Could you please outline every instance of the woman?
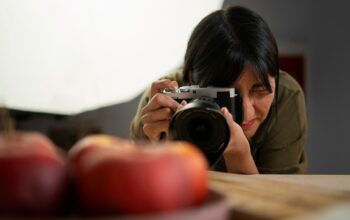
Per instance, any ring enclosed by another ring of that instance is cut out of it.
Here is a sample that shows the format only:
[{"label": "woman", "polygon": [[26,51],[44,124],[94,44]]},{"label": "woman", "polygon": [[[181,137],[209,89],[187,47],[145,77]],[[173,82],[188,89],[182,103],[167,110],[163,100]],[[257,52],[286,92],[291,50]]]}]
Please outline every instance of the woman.
[{"label": "woman", "polygon": [[278,59],[278,50],[275,39],[265,21],[256,13],[245,8],[236,6],[213,12],[204,18],[195,28],[189,40],[184,61],[184,67],[169,74],[162,79],[152,84],[150,89],[143,94],[136,115],[131,124],[131,138],[136,139],[144,138],[153,141],[158,141],[162,133],[167,133],[170,120],[174,112],[186,104],[185,102],[179,104],[171,98],[158,92],[160,89],[177,87],[190,84],[203,86],[232,87],[239,89],[242,97],[243,122],[239,126],[234,120],[227,108],[220,109],[225,117],[230,129],[230,140],[223,154],[222,160],[223,168],[211,167],[215,170],[225,170],[229,172],[250,174],[265,173],[305,173],[307,164],[304,146],[306,141],[307,129],[307,123],[303,91],[295,80],[285,72],[279,70]]}]

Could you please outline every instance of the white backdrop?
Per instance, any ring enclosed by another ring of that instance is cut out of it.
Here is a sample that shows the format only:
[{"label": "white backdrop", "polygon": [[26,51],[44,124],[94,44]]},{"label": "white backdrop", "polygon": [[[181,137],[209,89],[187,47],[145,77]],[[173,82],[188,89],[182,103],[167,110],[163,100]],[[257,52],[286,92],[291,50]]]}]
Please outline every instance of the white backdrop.
[{"label": "white backdrop", "polygon": [[156,79],[162,74],[181,64],[188,39],[195,25],[206,15],[222,6],[222,0],[130,0],[126,1],[112,0],[0,0],[0,105],[17,109],[44,112],[70,114],[130,100],[144,90],[147,84]]}]

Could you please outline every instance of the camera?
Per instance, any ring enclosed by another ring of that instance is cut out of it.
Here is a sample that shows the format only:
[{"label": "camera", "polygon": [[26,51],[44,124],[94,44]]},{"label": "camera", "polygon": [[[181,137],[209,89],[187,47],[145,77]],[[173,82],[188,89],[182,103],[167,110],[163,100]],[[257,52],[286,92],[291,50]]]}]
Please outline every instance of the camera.
[{"label": "camera", "polygon": [[210,87],[200,87],[196,85],[185,86],[175,89],[165,89],[161,92],[180,103],[184,100],[186,100],[188,104],[174,113],[170,122],[169,129],[169,137],[173,140],[182,140],[191,142],[201,149],[207,158],[211,166],[216,162],[223,152],[227,145],[230,137],[230,131],[228,125],[224,116],[219,109],[222,107],[226,107],[234,117],[235,121],[241,125],[242,119],[242,104],[241,97],[238,90],[234,88]]}]

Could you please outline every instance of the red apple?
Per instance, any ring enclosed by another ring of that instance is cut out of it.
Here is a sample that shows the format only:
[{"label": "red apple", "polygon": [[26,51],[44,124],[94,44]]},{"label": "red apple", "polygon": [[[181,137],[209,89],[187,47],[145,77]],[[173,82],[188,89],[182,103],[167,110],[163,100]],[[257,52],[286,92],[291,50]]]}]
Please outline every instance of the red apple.
[{"label": "red apple", "polygon": [[0,216],[45,216],[57,214],[60,210],[64,198],[66,187],[66,174],[64,161],[62,155],[57,152],[53,143],[42,134],[34,132],[15,132],[9,135],[0,134]]},{"label": "red apple", "polygon": [[125,141],[119,138],[110,135],[100,134],[93,134],[95,135],[90,135],[85,137],[81,139],[69,150],[68,155],[68,167],[70,170],[70,172],[75,172],[76,170],[80,170],[78,167],[80,163],[81,158],[83,158],[85,154],[90,153],[96,149],[103,147],[112,147],[124,145]]},{"label": "red apple", "polygon": [[119,147],[127,145],[128,141],[110,135],[102,134],[93,134],[85,137],[81,139],[75,144],[72,147],[68,152],[68,169],[70,176],[73,181],[72,188],[72,199],[74,200],[73,205],[75,209],[81,209],[80,205],[81,206],[84,202],[79,203],[79,198],[82,202],[85,199],[80,198],[79,192],[86,186],[85,181],[84,169],[81,168],[82,160],[88,154],[93,154],[101,148],[108,148]]},{"label": "red apple", "polygon": [[96,213],[112,214],[117,213],[147,213],[171,211],[200,204],[205,200],[208,192],[207,170],[208,166],[206,159],[199,149],[188,143],[182,142],[169,142],[162,144],[144,144],[121,141],[119,145],[112,145],[108,147],[95,148],[94,150],[84,154],[80,159],[75,174],[77,178],[77,186],[81,200],[86,210]]}]

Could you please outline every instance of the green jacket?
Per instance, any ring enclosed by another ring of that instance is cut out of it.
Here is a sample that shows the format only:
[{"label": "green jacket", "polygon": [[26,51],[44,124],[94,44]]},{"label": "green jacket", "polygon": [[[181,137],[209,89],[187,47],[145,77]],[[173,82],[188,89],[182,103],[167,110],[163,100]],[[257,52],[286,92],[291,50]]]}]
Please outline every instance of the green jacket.
[{"label": "green jacket", "polygon": [[[278,100],[273,103],[270,110],[269,115],[261,125],[255,135],[250,141],[251,151],[257,167],[260,173],[272,173],[281,174],[290,173],[288,174],[306,173],[307,165],[307,160],[304,147],[307,135],[307,118],[306,114],[304,93],[298,83],[286,72],[280,71],[280,75],[278,87]],[[131,123],[130,132],[131,139],[147,139],[142,129],[143,125],[140,119],[141,115],[141,110],[148,102],[150,98],[150,88],[148,88],[141,97],[139,105],[136,114]],[[182,70],[180,69],[167,74],[164,78],[177,81],[179,86],[183,86],[182,74]],[[222,157],[212,168],[214,170],[227,171]],[[276,102],[277,104],[277,112],[276,109]]]}]

